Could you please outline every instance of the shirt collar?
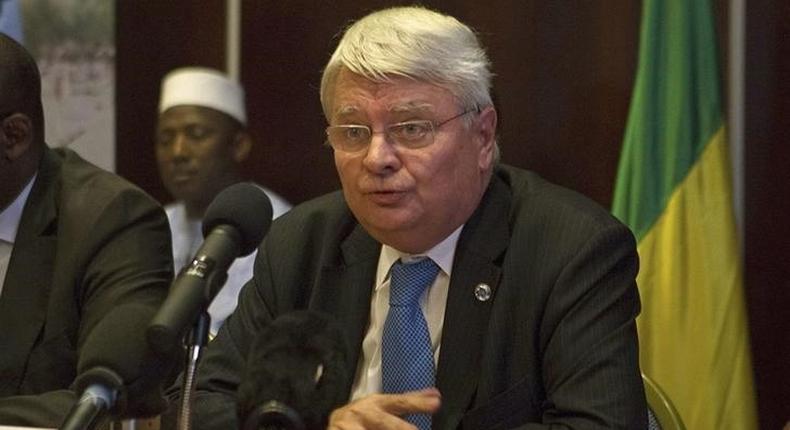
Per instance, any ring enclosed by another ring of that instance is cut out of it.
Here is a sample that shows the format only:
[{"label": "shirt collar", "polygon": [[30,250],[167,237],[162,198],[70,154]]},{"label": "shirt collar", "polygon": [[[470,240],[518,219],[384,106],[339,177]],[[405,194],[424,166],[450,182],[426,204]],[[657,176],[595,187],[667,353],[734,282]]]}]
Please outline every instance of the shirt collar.
[{"label": "shirt collar", "polygon": [[13,244],[15,241],[23,210],[32,188],[32,186],[37,176],[37,172],[33,176],[11,204],[0,213],[0,240]]},{"label": "shirt collar", "polygon": [[389,271],[391,267],[398,259],[402,259],[406,262],[423,257],[431,258],[447,276],[451,275],[453,261],[457,243],[463,226],[463,224],[441,242],[424,253],[418,254],[410,254],[402,252],[388,245],[383,244],[379,259],[376,284],[377,288],[380,287],[389,276]]}]

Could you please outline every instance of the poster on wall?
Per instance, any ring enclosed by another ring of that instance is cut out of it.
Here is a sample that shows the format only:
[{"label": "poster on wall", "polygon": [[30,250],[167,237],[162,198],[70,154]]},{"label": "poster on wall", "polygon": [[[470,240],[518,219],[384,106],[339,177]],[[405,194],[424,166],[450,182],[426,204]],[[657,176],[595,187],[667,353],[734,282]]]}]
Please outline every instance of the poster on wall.
[{"label": "poster on wall", "polygon": [[42,94],[46,127],[45,131],[47,144],[52,147],[68,146],[93,163],[108,170],[114,170],[115,162],[115,95],[114,2],[103,0],[0,0],[0,31],[18,40],[29,50],[36,60],[42,76]]}]

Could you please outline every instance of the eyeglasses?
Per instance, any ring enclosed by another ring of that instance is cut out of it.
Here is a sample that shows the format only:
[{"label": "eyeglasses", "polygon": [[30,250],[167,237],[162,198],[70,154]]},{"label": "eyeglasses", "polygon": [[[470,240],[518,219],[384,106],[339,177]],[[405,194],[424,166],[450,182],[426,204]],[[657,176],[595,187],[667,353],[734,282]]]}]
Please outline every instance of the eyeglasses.
[{"label": "eyeglasses", "polygon": [[383,133],[398,146],[409,149],[417,149],[433,144],[436,130],[450,122],[472,112],[479,112],[479,108],[475,107],[438,123],[427,120],[412,120],[388,125],[384,132],[373,132],[370,127],[363,125],[343,125],[327,126],[326,131],[328,144],[335,150],[351,153],[362,152],[369,144],[373,134]]}]

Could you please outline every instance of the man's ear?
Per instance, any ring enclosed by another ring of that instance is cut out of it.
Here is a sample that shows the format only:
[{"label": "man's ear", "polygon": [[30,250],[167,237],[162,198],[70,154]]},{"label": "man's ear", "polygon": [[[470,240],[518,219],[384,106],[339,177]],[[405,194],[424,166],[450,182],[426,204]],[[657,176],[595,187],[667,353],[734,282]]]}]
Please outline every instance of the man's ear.
[{"label": "man's ear", "polygon": [[496,110],[492,105],[484,108],[477,118],[477,136],[480,142],[480,167],[486,169],[492,164],[496,147],[497,114]]},{"label": "man's ear", "polygon": [[33,143],[33,128],[31,119],[27,115],[20,113],[15,113],[2,120],[0,126],[0,130],[5,138],[2,141],[2,152],[5,157],[11,161],[15,161],[27,152]]},{"label": "man's ear", "polygon": [[252,139],[249,133],[245,131],[239,131],[234,138],[232,151],[233,155],[233,159],[238,163],[245,161],[248,157],[251,150],[252,144]]}]

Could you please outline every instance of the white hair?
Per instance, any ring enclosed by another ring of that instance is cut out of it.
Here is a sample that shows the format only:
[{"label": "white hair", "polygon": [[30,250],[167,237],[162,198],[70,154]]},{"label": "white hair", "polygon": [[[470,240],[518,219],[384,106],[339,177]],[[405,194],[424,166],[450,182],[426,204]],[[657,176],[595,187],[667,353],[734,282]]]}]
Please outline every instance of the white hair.
[{"label": "white hair", "polygon": [[335,80],[343,67],[374,82],[390,82],[394,76],[406,77],[443,87],[455,96],[464,109],[482,108],[493,104],[490,93],[492,75],[488,58],[473,30],[453,17],[420,7],[396,7],[371,13],[348,27],[324,70],[321,82],[320,97],[325,116],[329,119]]}]

